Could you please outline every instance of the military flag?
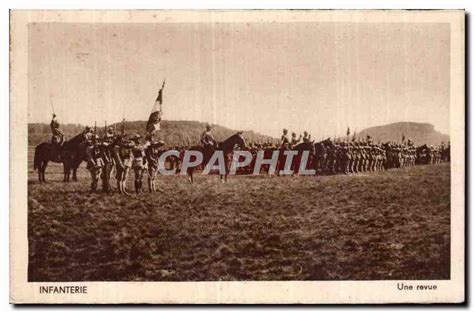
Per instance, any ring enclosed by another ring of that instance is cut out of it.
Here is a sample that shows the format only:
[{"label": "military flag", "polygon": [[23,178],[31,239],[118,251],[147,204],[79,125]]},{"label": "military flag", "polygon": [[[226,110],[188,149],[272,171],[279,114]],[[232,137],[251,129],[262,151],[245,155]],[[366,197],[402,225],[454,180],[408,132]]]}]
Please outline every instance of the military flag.
[{"label": "military flag", "polygon": [[164,80],[162,86],[160,89],[158,93],[158,95],[152,108],[152,110],[146,127],[146,131],[150,133],[152,133],[155,131],[160,130],[160,125],[162,113],[163,91],[165,85],[165,81]]},{"label": "military flag", "polygon": [[405,140],[405,136],[406,135],[402,134],[402,144]]},{"label": "military flag", "polygon": [[352,142],[355,142],[356,140],[356,131],[354,131],[352,138]]},{"label": "military flag", "polygon": [[348,137],[350,134],[350,129],[348,126],[347,131],[346,135],[347,134]]}]

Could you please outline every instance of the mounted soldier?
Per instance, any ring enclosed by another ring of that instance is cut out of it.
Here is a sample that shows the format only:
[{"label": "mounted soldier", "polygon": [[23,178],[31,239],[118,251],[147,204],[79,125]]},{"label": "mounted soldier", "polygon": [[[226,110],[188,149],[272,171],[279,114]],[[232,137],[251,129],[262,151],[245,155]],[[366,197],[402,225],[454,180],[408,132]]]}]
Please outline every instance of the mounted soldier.
[{"label": "mounted soldier", "polygon": [[200,142],[202,147],[204,147],[215,146],[217,142],[214,137],[211,131],[212,130],[210,124],[206,125],[206,129],[201,135],[201,137]]},{"label": "mounted soldier", "polygon": [[200,143],[204,157],[203,164],[207,164],[207,163],[211,157],[211,156],[217,145],[217,141],[214,137],[211,130],[211,125],[207,124],[209,125],[206,125],[206,130],[201,134]]},{"label": "mounted soldier", "polygon": [[292,137],[290,143],[291,150],[292,149],[299,143],[302,137],[300,133],[300,135],[298,139],[296,136],[296,133],[294,132],[292,132]]},{"label": "mounted soldier", "polygon": [[310,142],[311,140],[311,135],[307,133],[309,132],[305,131],[304,130],[303,137],[303,142],[306,143]]},{"label": "mounted soldier", "polygon": [[50,125],[52,136],[51,140],[52,146],[56,153],[56,157],[55,162],[61,162],[61,156],[60,158],[61,152],[61,147],[64,141],[64,135],[60,129],[59,130],[60,125],[58,121],[56,119],[56,115],[54,114],[53,113],[52,118]]},{"label": "mounted soldier", "polygon": [[288,137],[288,131],[287,129],[283,129],[283,133],[280,139],[280,147],[283,149],[288,149],[290,144],[290,141]]},{"label": "mounted soldier", "polygon": [[52,133],[52,137],[51,142],[60,146],[63,143],[64,139],[64,135],[60,129],[59,130],[60,125],[56,118],[56,115],[54,114],[52,115],[52,119],[50,125],[50,126]]}]

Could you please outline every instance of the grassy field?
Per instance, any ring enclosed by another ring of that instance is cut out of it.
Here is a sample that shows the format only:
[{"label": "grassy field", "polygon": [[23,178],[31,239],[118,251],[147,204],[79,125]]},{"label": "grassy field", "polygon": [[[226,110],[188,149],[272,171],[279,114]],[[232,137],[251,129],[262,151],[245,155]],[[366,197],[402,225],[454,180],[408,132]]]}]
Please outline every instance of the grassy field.
[{"label": "grassy field", "polygon": [[30,164],[28,191],[29,276],[29,281],[135,281],[282,280],[367,280],[390,279],[448,279],[450,270],[450,168],[448,164],[393,170],[386,172],[346,176],[306,177],[233,177],[225,184],[219,183],[217,176],[197,176],[195,185],[191,185],[182,177],[159,177],[157,184],[163,191],[151,194],[124,196],[88,192],[90,180],[87,171],[82,167],[79,173],[79,182],[66,184],[62,183],[62,168],[58,165],[51,165],[47,171],[48,184],[39,184]]}]

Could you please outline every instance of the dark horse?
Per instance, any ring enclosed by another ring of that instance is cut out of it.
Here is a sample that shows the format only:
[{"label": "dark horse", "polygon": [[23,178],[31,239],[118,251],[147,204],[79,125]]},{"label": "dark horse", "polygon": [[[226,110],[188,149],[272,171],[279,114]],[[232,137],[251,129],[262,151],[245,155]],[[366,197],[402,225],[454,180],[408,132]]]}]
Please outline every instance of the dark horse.
[{"label": "dark horse", "polygon": [[[309,151],[308,157],[307,164],[306,162],[307,169],[312,167],[314,164],[314,141],[309,141],[307,142],[302,142],[294,146],[293,148],[287,151],[296,151],[297,153],[292,160],[289,170],[291,170],[294,174],[298,174],[300,169],[301,162],[304,151]],[[279,175],[282,170],[284,169],[287,157],[284,153],[285,149],[279,149],[279,156],[276,169],[276,173]]]},{"label": "dark horse", "polygon": [[71,170],[73,174],[72,180],[77,181],[76,171],[79,166],[85,158],[85,150],[86,146],[84,140],[83,135],[79,134],[70,140],[64,142],[61,146],[47,142],[44,142],[36,146],[34,157],[34,170],[38,170],[38,177],[40,182],[45,182],[45,172],[48,162],[63,163],[64,173],[64,182],[69,181]]},{"label": "dark horse", "polygon": [[[230,166],[230,162],[232,154],[237,145],[240,149],[245,149],[246,145],[245,140],[242,135],[242,132],[238,132],[227,139],[214,145],[209,145],[205,147],[197,146],[190,148],[190,150],[200,151],[203,155],[203,161],[202,165],[204,169],[209,161],[212,155],[217,151],[222,151],[224,156],[225,166],[225,175],[220,174],[221,181],[224,177],[224,181],[227,181],[227,177],[229,172]],[[194,182],[193,177],[193,173],[196,167],[190,167],[187,169],[187,173],[189,176],[189,180],[192,184]]]},{"label": "dark horse", "polygon": [[328,150],[334,149],[334,145],[330,139],[329,138],[322,141],[315,143],[314,144],[314,162],[313,164],[316,171],[316,174],[321,173],[325,171],[327,166]]}]

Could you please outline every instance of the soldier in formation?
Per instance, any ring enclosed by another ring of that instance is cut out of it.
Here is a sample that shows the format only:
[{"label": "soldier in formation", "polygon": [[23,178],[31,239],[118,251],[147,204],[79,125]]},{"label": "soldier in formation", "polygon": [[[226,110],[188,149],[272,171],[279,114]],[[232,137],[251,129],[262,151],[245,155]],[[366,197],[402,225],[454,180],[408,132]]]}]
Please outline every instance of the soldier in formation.
[{"label": "soldier in formation", "polygon": [[126,183],[131,166],[132,160],[132,152],[133,142],[129,141],[123,136],[118,136],[115,142],[114,147],[114,153],[113,155],[116,167],[116,174],[117,188],[119,193],[124,194],[128,194],[127,187]]},{"label": "soldier in formation", "polygon": [[146,145],[141,143],[141,138],[140,134],[136,134],[133,139],[133,145],[131,150],[133,155],[133,160],[132,167],[134,171],[135,177],[134,185],[136,193],[140,193],[143,192],[143,188],[142,183],[143,175],[146,169],[146,162],[145,153]]},{"label": "soldier in formation", "polygon": [[[127,185],[127,178],[132,168],[134,172],[134,186],[137,193],[143,192],[143,174],[148,173],[148,188],[149,192],[156,191],[155,181],[158,171],[158,160],[164,144],[162,141],[154,142],[151,134],[146,135],[144,143],[138,133],[130,140],[125,135],[116,135],[113,128],[109,126],[101,140],[90,127],[86,127],[82,134],[87,145],[86,152],[87,168],[91,175],[91,191],[96,191],[98,187],[98,181],[102,179],[102,187],[105,192],[113,191],[110,185],[111,174],[114,168],[118,193],[128,194]],[[387,169],[408,167],[417,164],[436,164],[449,158],[449,150],[450,146],[443,143],[438,147],[429,146],[425,145],[417,148],[410,139],[401,143],[388,142],[384,143],[374,143],[371,137],[367,135],[367,139],[349,141],[333,140],[328,139],[324,141],[322,156],[325,160],[316,160],[318,157],[314,151],[308,162],[310,168],[316,169],[318,173],[333,174],[341,173],[350,174],[379,171],[383,171]],[[264,158],[271,158],[272,153],[277,150],[281,152],[292,149],[301,142],[306,143],[311,142],[311,135],[306,131],[298,137],[294,131],[289,139],[287,129],[284,129],[279,142],[251,143],[247,148],[253,157],[252,162],[244,168],[239,169],[238,174],[248,174],[253,172],[256,157],[259,151],[264,151]],[[216,145],[209,124],[201,136],[201,146]],[[63,141],[63,136],[59,129],[59,125],[54,116],[51,122],[51,128],[55,142],[59,143]],[[187,148],[183,146],[176,146],[171,149],[183,152]],[[263,165],[262,172],[268,171],[268,165]]]},{"label": "soldier in formation", "polygon": [[91,185],[90,189],[95,192],[97,190],[98,182],[101,176],[104,163],[103,157],[100,145],[98,141],[98,137],[95,135],[86,141],[87,144],[86,151],[87,168],[91,175]]}]

